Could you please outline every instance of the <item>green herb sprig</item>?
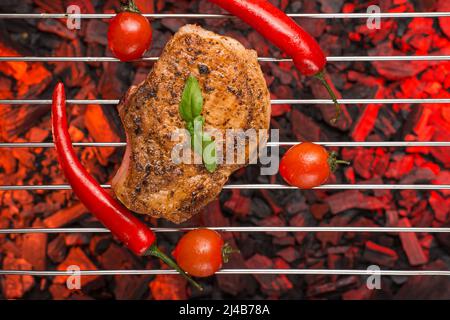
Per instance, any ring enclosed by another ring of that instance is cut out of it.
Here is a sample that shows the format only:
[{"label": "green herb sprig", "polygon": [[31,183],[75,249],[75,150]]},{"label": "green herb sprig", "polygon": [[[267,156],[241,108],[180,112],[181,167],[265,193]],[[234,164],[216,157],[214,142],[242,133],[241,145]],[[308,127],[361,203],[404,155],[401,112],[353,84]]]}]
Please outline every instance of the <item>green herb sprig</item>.
[{"label": "green herb sprig", "polygon": [[203,98],[200,86],[197,80],[194,76],[190,75],[187,80],[183,91],[181,101],[179,105],[179,112],[181,117],[186,123],[186,128],[189,132],[191,137],[191,146],[195,152],[202,156],[204,165],[207,170],[212,173],[217,169],[216,148],[215,143],[211,136],[207,133],[203,132],[203,126],[205,121],[201,114],[203,107]]}]

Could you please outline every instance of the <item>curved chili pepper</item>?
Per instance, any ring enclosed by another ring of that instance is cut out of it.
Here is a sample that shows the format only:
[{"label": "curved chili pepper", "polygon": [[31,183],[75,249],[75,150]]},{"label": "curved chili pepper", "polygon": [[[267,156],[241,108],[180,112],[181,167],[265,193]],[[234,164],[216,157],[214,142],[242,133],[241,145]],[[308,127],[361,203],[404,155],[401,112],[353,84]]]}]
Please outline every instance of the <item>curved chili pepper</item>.
[{"label": "curved chili pepper", "polygon": [[191,278],[171,259],[158,249],[156,245],[156,236],[148,227],[100,186],[98,182],[92,177],[82,165],[77,157],[73,148],[68,129],[66,110],[66,100],[64,86],[62,83],[58,83],[53,93],[52,112],[52,132],[59,162],[63,171],[71,186],[73,191],[90,212],[116,237],[128,247],[131,251],[140,256],[152,255],[159,258],[171,267],[175,268],[182,275],[194,285],[202,291],[202,287]]},{"label": "curved chili pepper", "polygon": [[336,114],[332,122],[336,122],[341,112],[337,98],[324,76],[324,71],[326,63],[326,57],[316,40],[293,20],[283,12],[266,0],[209,0],[242,20],[251,26],[268,40],[288,55],[292,57],[294,64],[301,73],[307,76],[314,76],[320,80],[325,86],[336,106]]}]

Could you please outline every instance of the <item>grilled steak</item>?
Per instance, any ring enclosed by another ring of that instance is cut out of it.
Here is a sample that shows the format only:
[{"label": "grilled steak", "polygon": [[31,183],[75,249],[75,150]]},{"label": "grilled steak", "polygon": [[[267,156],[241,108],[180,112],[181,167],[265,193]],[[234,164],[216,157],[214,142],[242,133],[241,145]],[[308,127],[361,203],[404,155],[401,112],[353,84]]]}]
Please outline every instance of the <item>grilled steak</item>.
[{"label": "grilled steak", "polygon": [[[179,30],[167,44],[160,58],[146,80],[142,83],[129,89],[119,105],[119,113],[125,129],[128,143],[123,162],[112,182],[113,191],[119,200],[132,211],[157,217],[162,217],[179,224],[187,220],[204,206],[217,197],[229,176],[244,164],[220,164],[214,173],[208,172],[203,164],[175,164],[171,159],[171,150],[177,142],[171,140],[171,133],[178,128],[185,128],[185,124],[179,114],[179,106],[186,79],[191,75],[196,77],[201,87],[204,103],[202,114],[205,120],[204,129],[213,128],[223,131],[227,129],[268,129],[271,114],[270,97],[255,51],[246,49],[234,39],[218,35],[194,25],[186,25]],[[247,145],[246,161],[251,151]]]}]

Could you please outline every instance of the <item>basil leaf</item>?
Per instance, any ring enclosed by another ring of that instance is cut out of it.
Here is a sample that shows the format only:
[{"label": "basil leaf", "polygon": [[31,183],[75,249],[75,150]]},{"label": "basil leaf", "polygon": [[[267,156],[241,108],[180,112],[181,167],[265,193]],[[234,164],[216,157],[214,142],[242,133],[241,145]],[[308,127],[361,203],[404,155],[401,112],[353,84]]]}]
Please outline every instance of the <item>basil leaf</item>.
[{"label": "basil leaf", "polygon": [[212,173],[213,172],[217,169],[216,148],[215,142],[212,139],[206,132],[203,136],[203,162],[207,170]]},{"label": "basil leaf", "polygon": [[194,121],[188,124],[188,127],[192,128],[190,134],[191,132],[191,145],[193,149],[197,154],[202,155],[203,147],[203,128],[204,120],[202,116],[197,116],[194,120]]},{"label": "basil leaf", "polygon": [[205,121],[201,114],[203,106],[203,99],[199,83],[194,76],[189,76],[186,82],[179,107],[179,112],[181,117],[186,123],[186,128],[190,134],[191,142],[191,148],[199,155],[201,155],[205,167],[210,173],[214,172],[217,168],[216,146],[214,141],[209,134],[203,132],[203,126]]},{"label": "basil leaf", "polygon": [[182,95],[181,101],[179,107],[179,112],[183,120],[187,122],[192,122],[196,117],[200,115],[202,110],[203,104],[203,99],[201,91],[200,86],[197,80],[194,76],[189,76],[186,82]]}]

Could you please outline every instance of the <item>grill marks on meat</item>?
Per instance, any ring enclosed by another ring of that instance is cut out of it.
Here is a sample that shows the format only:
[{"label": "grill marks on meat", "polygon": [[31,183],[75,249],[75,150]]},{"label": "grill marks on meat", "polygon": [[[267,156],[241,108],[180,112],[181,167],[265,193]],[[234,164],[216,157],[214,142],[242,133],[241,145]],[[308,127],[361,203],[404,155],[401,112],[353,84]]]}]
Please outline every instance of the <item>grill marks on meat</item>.
[{"label": "grill marks on meat", "polygon": [[[187,77],[191,74],[197,78],[201,87],[204,100],[202,115],[205,119],[204,127],[221,130],[225,136],[225,129],[268,129],[270,120],[270,96],[254,51],[246,49],[236,40],[218,35],[193,25],[188,25],[181,28],[167,44],[162,55],[145,81],[129,90],[119,105],[119,113],[126,131],[128,143],[123,162],[112,182],[113,190],[118,199],[132,211],[157,217],[162,217],[177,223],[185,221],[217,197],[230,175],[243,165],[220,165],[214,173],[209,173],[202,164],[174,164],[171,159],[172,148],[179,142],[170,141],[173,130],[186,127],[179,114],[178,108]],[[247,147],[247,160],[250,151]]]}]

